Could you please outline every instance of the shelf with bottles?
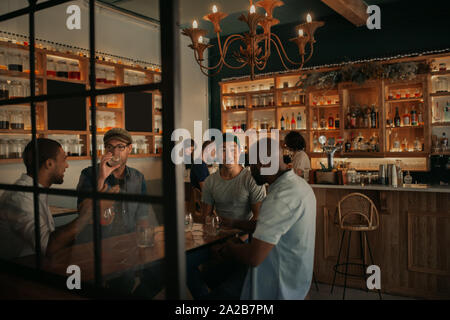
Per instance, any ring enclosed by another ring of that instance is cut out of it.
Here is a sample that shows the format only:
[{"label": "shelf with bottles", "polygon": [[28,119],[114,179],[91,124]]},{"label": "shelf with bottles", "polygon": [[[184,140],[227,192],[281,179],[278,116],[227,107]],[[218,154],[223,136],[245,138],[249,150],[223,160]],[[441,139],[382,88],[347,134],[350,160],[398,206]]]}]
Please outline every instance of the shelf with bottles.
[{"label": "shelf with bottles", "polygon": [[309,105],[314,108],[317,107],[332,107],[337,108],[341,106],[341,103],[338,90],[322,90],[320,91],[314,91],[309,93]]},{"label": "shelf with bottles", "polygon": [[77,83],[86,83],[86,75],[84,71],[86,63],[82,64],[79,59],[70,58],[51,55],[46,55],[46,77],[49,79]]},{"label": "shelf with bottles", "polygon": [[130,156],[133,157],[146,157],[151,156],[149,155],[153,153],[153,136],[137,135],[133,132],[133,137],[132,150]]},{"label": "shelf with bottles", "polygon": [[248,129],[247,122],[247,112],[243,111],[245,112],[235,113],[237,112],[231,113],[226,113],[223,115],[222,122],[222,127],[224,132],[244,132]]},{"label": "shelf with bottles", "polygon": [[433,60],[431,65],[432,69],[431,76],[431,83],[432,85],[431,96],[435,96],[450,95],[450,89],[449,85],[450,77],[450,57],[444,57],[442,58],[437,58]]},{"label": "shelf with bottles", "polygon": [[277,128],[276,117],[276,108],[272,108],[268,110],[252,110],[248,112],[248,116],[247,120],[249,125],[246,129],[265,130],[269,130]]},{"label": "shelf with bottles", "polygon": [[300,89],[299,85],[301,84],[300,76],[298,75],[281,75],[276,77],[276,89],[280,91],[289,90],[295,90]]},{"label": "shelf with bottles", "polygon": [[61,145],[67,156],[72,158],[79,157],[88,157],[87,146],[87,140],[88,134],[63,134],[49,133],[47,137],[50,139],[58,141]]},{"label": "shelf with bottles", "polygon": [[310,118],[311,125],[310,127],[312,131],[319,130],[323,131],[330,130],[334,130],[339,131],[341,126],[340,113],[339,109],[331,111],[332,110],[318,109],[314,109],[310,111],[312,115]]},{"label": "shelf with bottles", "polygon": [[418,103],[411,102],[402,104],[388,105],[386,108],[386,128],[407,128],[411,129],[418,128],[423,128],[425,120],[424,117],[424,103]]},{"label": "shelf with bottles", "polygon": [[[106,132],[111,129],[117,127],[123,127],[124,120],[124,116],[123,112],[116,112],[113,110],[103,111],[97,110],[96,118],[97,132],[102,133]],[[89,126],[89,130],[91,130],[91,116],[89,111],[88,116]]]},{"label": "shelf with bottles", "polygon": [[344,131],[344,139],[342,152],[347,155],[355,156],[359,153],[369,153],[374,155],[379,154],[383,152],[383,147],[378,130],[366,130],[366,131],[358,129],[358,132],[354,131]]},{"label": "shelf with bottles", "polygon": [[23,161],[22,158],[22,153],[25,147],[31,139],[31,134],[27,134],[24,132],[21,134],[10,134],[2,135],[0,131],[0,162],[3,163],[19,162]]},{"label": "shelf with bottles", "polygon": [[416,102],[418,101],[423,102],[423,87],[422,83],[418,83],[414,84],[390,85],[386,85],[386,92],[385,96],[386,98],[386,102],[396,103],[401,102]]},{"label": "shelf with bottles", "polygon": [[306,95],[303,90],[302,90],[296,89],[298,90],[290,91],[283,91],[282,93],[278,94],[278,98],[277,105],[282,108],[294,106],[305,106],[306,104]]},{"label": "shelf with bottles", "polygon": [[153,96],[154,114],[155,115],[162,115],[163,106],[162,101],[162,96],[159,94],[154,94]]},{"label": "shelf with bottles", "polygon": [[223,97],[222,100],[222,105],[223,111],[246,110],[244,109],[246,109],[248,105],[247,96],[243,95],[238,95],[240,96],[227,97]]},{"label": "shelf with bottles", "polygon": [[390,132],[389,129],[386,133],[386,153],[402,153],[421,152],[425,152],[425,141],[423,132],[409,131],[396,131]]},{"label": "shelf with bottles", "polygon": [[[31,125],[31,116],[30,107],[27,105],[6,105],[4,106],[0,106],[0,130],[5,133],[19,133],[17,132],[26,133],[31,133],[32,126]],[[38,104],[36,107],[36,128],[38,131],[42,131],[45,129],[44,116],[44,108],[42,104]]]},{"label": "shelf with bottles", "polygon": [[155,114],[154,117],[153,121],[154,125],[153,132],[156,134],[162,134],[163,130],[162,123],[162,115],[159,115]]},{"label": "shelf with bottles", "polygon": [[150,72],[140,71],[134,70],[127,68],[124,69],[123,84],[126,85],[134,85],[145,84],[154,82],[158,82],[159,81],[154,81],[154,76],[152,76]]},{"label": "shelf with bottles", "polygon": [[162,153],[163,145],[162,136],[156,135],[154,136],[153,145],[153,155],[160,156]]},{"label": "shelf with bottles", "polygon": [[234,81],[225,83],[221,83],[221,89],[222,95],[235,94],[242,94],[261,93],[268,93],[274,91],[274,84],[275,82],[273,77],[268,77],[270,78],[257,79],[253,81],[240,81],[238,82]]},{"label": "shelf with bottles", "polygon": [[[19,48],[8,48],[0,47],[0,72],[9,76],[14,77],[18,77],[29,78],[30,69],[29,60],[29,51],[20,50]],[[39,62],[40,55],[38,53],[35,57],[35,72],[37,76],[42,76],[42,68]]]}]

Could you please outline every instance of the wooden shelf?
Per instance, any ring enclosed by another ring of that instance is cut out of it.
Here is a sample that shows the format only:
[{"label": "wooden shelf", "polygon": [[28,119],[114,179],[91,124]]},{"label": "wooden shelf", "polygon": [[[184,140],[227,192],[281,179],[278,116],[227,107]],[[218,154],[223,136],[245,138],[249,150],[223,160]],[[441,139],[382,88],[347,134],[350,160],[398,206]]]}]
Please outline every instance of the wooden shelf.
[{"label": "wooden shelf", "polygon": [[67,159],[68,161],[83,160],[89,160],[92,158],[89,156],[68,156]]},{"label": "wooden shelf", "polygon": [[130,153],[129,158],[146,158],[155,157],[159,157],[162,155],[160,154],[131,154]]},{"label": "wooden shelf", "polygon": [[19,158],[14,158],[16,159],[0,159],[0,164],[4,164],[19,163],[23,163],[23,159]]},{"label": "wooden shelf", "polygon": [[332,108],[339,107],[342,105],[340,104],[328,104],[330,105],[326,104],[328,105],[311,105],[312,108]]},{"label": "wooden shelf", "polygon": [[112,112],[119,113],[123,113],[124,111],[124,109],[122,108],[116,108],[100,107],[96,107],[96,110],[99,111]]},{"label": "wooden shelf", "polygon": [[152,132],[130,132],[132,131],[128,132],[132,135],[139,135],[152,136],[156,134]]},{"label": "wooden shelf", "polygon": [[278,109],[282,109],[295,108],[305,108],[308,106],[304,105],[300,105],[296,104],[297,105],[281,105],[277,106]]},{"label": "wooden shelf", "polygon": [[238,93],[222,93],[222,96],[227,97],[239,96],[248,95],[254,95],[261,94],[274,93],[274,91],[273,89],[269,89],[270,90],[247,91]]},{"label": "wooden shelf", "polygon": [[[25,72],[14,71],[10,70],[6,70],[0,69],[0,76],[11,77],[25,79],[29,80],[30,76],[30,74]],[[39,73],[37,74],[36,75],[36,79],[42,79],[43,77],[43,75]]]},{"label": "wooden shelf", "polygon": [[435,127],[439,127],[450,126],[450,122],[435,122],[431,124],[433,125],[431,126]]},{"label": "wooden shelf", "polygon": [[424,157],[429,155],[429,153],[424,151],[416,152],[418,151],[404,152],[389,152],[389,151],[384,153],[385,157]]},{"label": "wooden shelf", "polygon": [[[289,87],[287,88],[276,88],[276,90],[280,92],[293,91],[300,91],[304,89],[300,87]],[[302,92],[302,95],[306,95],[306,93],[304,92]]]},{"label": "wooden shelf", "polygon": [[424,129],[424,126],[422,125],[418,126],[408,126],[392,127],[386,127],[386,130],[390,130],[388,129],[394,130],[411,129]]},{"label": "wooden shelf", "polygon": [[232,113],[241,112],[245,112],[250,109],[245,108],[245,109],[240,108],[242,109],[233,109],[225,110],[222,112],[227,113]]},{"label": "wooden shelf", "polygon": [[443,152],[435,152],[430,154],[430,156],[434,156],[445,155],[450,155],[450,151],[447,151]]},{"label": "wooden shelf", "polygon": [[86,85],[86,80],[82,80],[70,79],[62,77],[48,76],[47,75],[47,80],[50,80],[59,81],[71,83],[82,84]]},{"label": "wooden shelf", "polygon": [[290,129],[288,130],[280,130],[280,132],[284,133],[288,132],[287,133],[292,131],[299,132],[305,132],[308,130],[306,129]]},{"label": "wooden shelf", "polygon": [[[23,130],[7,129],[0,129],[0,134],[31,134],[31,130]],[[39,135],[39,130],[38,133]]]},{"label": "wooden shelf", "polygon": [[275,106],[272,106],[268,107],[261,107],[251,108],[247,108],[248,111],[260,111],[271,110],[275,110],[276,108]]},{"label": "wooden shelf", "polygon": [[[90,131],[82,131],[64,130],[46,130],[42,132],[44,133],[51,134],[55,134],[62,135],[60,134],[69,135],[85,135],[90,134]],[[100,132],[97,132],[97,134],[100,134]]]},{"label": "wooden shelf", "polygon": [[423,97],[419,97],[415,98],[411,98],[393,99],[389,99],[385,100],[385,102],[390,103],[396,103],[411,102],[415,102],[420,101],[418,102],[423,102]]},{"label": "wooden shelf", "polygon": [[450,70],[446,70],[444,71],[433,71],[431,72],[431,76],[444,75],[450,75]]},{"label": "wooden shelf", "polygon": [[329,129],[324,128],[320,129],[311,129],[311,132],[323,132],[338,133],[340,132],[340,129]]},{"label": "wooden shelf", "polygon": [[430,96],[433,97],[448,97],[450,96],[450,92],[440,92],[438,93],[431,93]]},{"label": "wooden shelf", "polygon": [[382,158],[384,157],[384,153],[382,152],[362,152],[356,151],[358,152],[343,152],[341,155],[341,157],[345,157],[362,158]]},{"label": "wooden shelf", "polygon": [[375,131],[379,130],[379,128],[344,128],[344,131]]}]

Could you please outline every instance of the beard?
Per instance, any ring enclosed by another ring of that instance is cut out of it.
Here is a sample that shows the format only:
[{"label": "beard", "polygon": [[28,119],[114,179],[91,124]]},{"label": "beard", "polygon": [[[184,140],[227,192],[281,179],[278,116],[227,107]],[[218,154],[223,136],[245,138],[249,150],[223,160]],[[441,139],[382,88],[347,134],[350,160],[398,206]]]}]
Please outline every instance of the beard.
[{"label": "beard", "polygon": [[59,174],[55,173],[52,178],[52,184],[63,184],[64,180],[64,174]]},{"label": "beard", "polygon": [[264,185],[266,182],[264,176],[261,175],[260,170],[260,169],[255,166],[251,166],[251,173],[254,179],[258,186],[259,185]]}]

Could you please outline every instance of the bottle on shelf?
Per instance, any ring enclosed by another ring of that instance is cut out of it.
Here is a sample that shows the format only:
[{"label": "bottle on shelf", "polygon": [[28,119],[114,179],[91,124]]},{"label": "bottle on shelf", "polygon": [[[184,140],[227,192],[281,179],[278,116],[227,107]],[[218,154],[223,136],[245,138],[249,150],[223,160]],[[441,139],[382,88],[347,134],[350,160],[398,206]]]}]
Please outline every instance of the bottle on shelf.
[{"label": "bottle on shelf", "polygon": [[408,150],[408,142],[406,138],[404,138],[401,145],[401,151],[403,152],[407,152]]},{"label": "bottle on shelf", "polygon": [[282,116],[280,120],[280,128],[281,130],[285,130],[285,119],[283,115]]},{"label": "bottle on shelf", "polygon": [[413,109],[411,111],[411,124],[412,126],[416,126],[418,125],[417,118],[417,113],[415,109],[414,110],[414,106]]},{"label": "bottle on shelf", "polygon": [[337,130],[338,129],[340,128],[340,124],[339,113],[337,113],[334,121],[334,126]]},{"label": "bottle on shelf", "polygon": [[450,105],[448,100],[444,108],[444,121],[448,122],[449,120],[450,122]]},{"label": "bottle on shelf", "polygon": [[329,114],[328,123],[328,129],[334,129],[334,119],[331,113]]},{"label": "bottle on shelf", "polygon": [[297,124],[296,122],[294,113],[292,113],[291,122],[291,130],[293,130],[297,128]]},{"label": "bottle on shelf", "polygon": [[287,114],[285,123],[286,127],[286,130],[290,130],[291,128],[291,123],[288,115]]},{"label": "bottle on shelf", "polygon": [[410,117],[411,119],[408,109],[406,109],[404,114],[403,117],[403,126],[409,126],[410,124]]},{"label": "bottle on shelf", "polygon": [[345,127],[346,129],[350,129],[351,127],[351,115],[350,110],[349,110],[346,115],[345,123]]},{"label": "bottle on shelf", "polygon": [[410,176],[410,171],[408,170],[406,175],[404,177],[404,183],[407,184],[412,184],[412,179],[413,181],[411,174]]},{"label": "bottle on shelf", "polygon": [[401,125],[401,119],[400,119],[398,107],[396,107],[396,113],[394,119],[394,123],[395,127],[400,127]]},{"label": "bottle on shelf", "polygon": [[446,137],[446,133],[444,132],[442,133],[441,144],[441,150],[444,152],[448,150],[448,138]]},{"label": "bottle on shelf", "polygon": [[318,129],[318,125],[317,116],[314,116],[313,119],[312,125],[312,129]]},{"label": "bottle on shelf", "polygon": [[327,128],[327,121],[325,119],[323,113],[320,120],[320,128],[323,129]]},{"label": "bottle on shelf", "polygon": [[418,152],[421,151],[422,148],[421,143],[418,137],[416,137],[414,143],[414,151]]},{"label": "bottle on shelf", "polygon": [[375,105],[373,103],[370,113],[370,127],[373,128],[377,128],[377,118],[375,109]]},{"label": "bottle on shelf", "polygon": [[301,129],[302,127],[302,121],[301,112],[298,112],[297,119],[297,123],[296,121],[297,125],[297,129]]},{"label": "bottle on shelf", "polygon": [[421,110],[420,109],[417,115],[417,117],[418,125],[419,125],[423,126],[424,124],[423,115]]},{"label": "bottle on shelf", "polygon": [[350,152],[351,150],[351,144],[350,140],[347,140],[345,144],[345,152]]},{"label": "bottle on shelf", "polygon": [[321,152],[319,151],[318,150],[318,140],[317,133],[315,133],[313,137],[313,152]]},{"label": "bottle on shelf", "polygon": [[400,150],[401,144],[400,146],[400,141],[398,137],[398,133],[396,131],[393,141],[393,147],[391,151],[394,152],[399,152]]},{"label": "bottle on shelf", "polygon": [[353,109],[351,113],[350,129],[351,128],[356,128],[357,124],[357,118],[355,109]]},{"label": "bottle on shelf", "polygon": [[370,128],[371,120],[371,112],[369,107],[367,107],[363,115],[363,127],[366,128]]}]

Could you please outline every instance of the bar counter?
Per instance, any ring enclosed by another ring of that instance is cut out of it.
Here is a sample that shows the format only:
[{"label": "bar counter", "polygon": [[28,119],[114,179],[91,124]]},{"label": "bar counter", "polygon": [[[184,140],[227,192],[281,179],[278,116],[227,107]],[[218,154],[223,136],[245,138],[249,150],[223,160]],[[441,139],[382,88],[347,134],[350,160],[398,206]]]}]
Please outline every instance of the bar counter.
[{"label": "bar counter", "polygon": [[[394,187],[382,185],[312,185],[312,187],[315,193],[317,204],[315,268],[316,279],[320,282],[331,284],[333,280],[333,267],[336,263],[342,234],[337,221],[337,205],[340,199],[346,195],[355,192],[363,193],[373,201],[378,210],[380,223],[378,230],[367,232],[374,258],[374,263],[380,267],[381,275],[381,291],[387,293],[422,298],[450,298],[450,186],[427,186],[426,188]],[[352,238],[349,262],[361,263],[360,236],[354,232]],[[365,280],[356,278],[347,278],[347,286],[365,289]],[[344,277],[337,274],[336,284],[343,285]],[[349,266],[350,273],[361,274],[361,268],[352,270]],[[366,263],[370,262],[366,243],[364,243],[366,254]],[[345,250],[341,256],[341,264],[346,256]]]}]

